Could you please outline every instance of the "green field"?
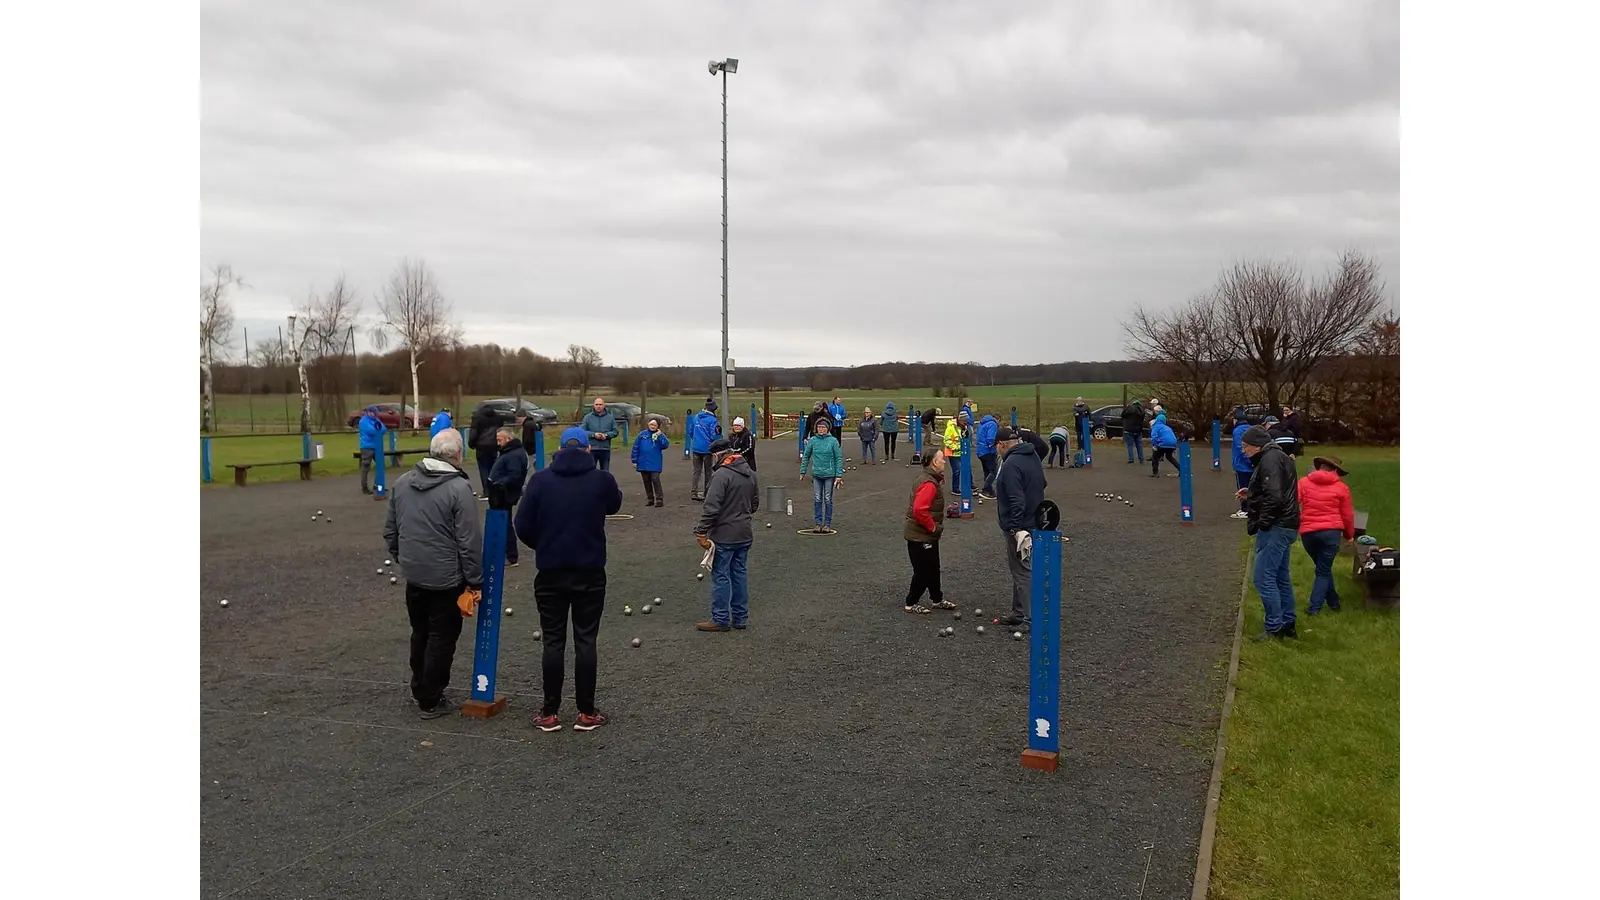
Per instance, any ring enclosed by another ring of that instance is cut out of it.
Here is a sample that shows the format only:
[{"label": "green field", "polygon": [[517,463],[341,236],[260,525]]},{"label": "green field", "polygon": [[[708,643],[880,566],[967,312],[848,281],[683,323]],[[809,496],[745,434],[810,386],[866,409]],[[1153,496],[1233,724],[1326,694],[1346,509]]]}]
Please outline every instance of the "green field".
[{"label": "green field", "polygon": [[[1312,617],[1304,615],[1314,571],[1307,555],[1297,548],[1292,557],[1299,640],[1243,643],[1235,702],[1228,727],[1228,745],[1212,871],[1211,896],[1223,900],[1352,900],[1399,896],[1400,615],[1361,609],[1360,591],[1350,578],[1351,557],[1341,556],[1335,566],[1336,585],[1345,609]],[[1370,512],[1368,531],[1384,545],[1400,547],[1399,448],[1340,447],[1324,450],[1345,460],[1356,508]],[[1252,588],[1245,605],[1245,635],[1263,630],[1261,601]],[[1303,475],[1310,463],[1309,455],[1298,467]]]}]

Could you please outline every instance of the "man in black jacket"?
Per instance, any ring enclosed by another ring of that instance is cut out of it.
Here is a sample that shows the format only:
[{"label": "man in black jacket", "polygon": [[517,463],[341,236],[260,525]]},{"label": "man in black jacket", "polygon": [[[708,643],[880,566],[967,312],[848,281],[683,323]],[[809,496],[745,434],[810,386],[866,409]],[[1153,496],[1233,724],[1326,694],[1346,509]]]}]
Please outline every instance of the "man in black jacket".
[{"label": "man in black jacket", "polygon": [[490,494],[490,474],[499,451],[497,432],[501,424],[499,417],[489,404],[480,404],[474,411],[470,420],[471,440],[475,450],[482,488],[480,499],[487,501]]},{"label": "man in black jacket", "polygon": [[1084,398],[1079,396],[1073,406],[1073,417],[1074,423],[1072,440],[1082,445],[1084,431],[1084,422],[1089,419],[1091,411]]},{"label": "man in black jacket", "polygon": [[1122,411],[1122,424],[1124,441],[1126,446],[1129,464],[1135,464],[1135,453],[1137,450],[1137,463],[1142,465],[1144,461],[1142,437],[1146,413],[1138,399],[1134,399]]},{"label": "man in black jacket", "polygon": [[527,454],[523,452],[523,444],[515,437],[511,427],[500,428],[496,435],[499,452],[491,470],[489,496],[491,509],[502,509],[508,511],[508,522],[505,560],[508,567],[518,567],[518,544],[514,530],[510,525],[510,515],[522,495],[529,465]]},{"label": "man in black jacket", "polygon": [[1259,641],[1271,638],[1297,638],[1294,594],[1290,574],[1290,551],[1297,537],[1300,520],[1297,477],[1293,460],[1280,446],[1276,445],[1267,429],[1261,426],[1251,426],[1242,436],[1243,452],[1252,464],[1253,470],[1249,486],[1239,491],[1237,496],[1246,501],[1247,532],[1255,536],[1253,581],[1261,597],[1264,611],[1264,631],[1251,639]]},{"label": "man in black jacket", "polygon": [[1037,510],[1043,498],[1046,482],[1041,459],[1031,443],[1023,440],[1011,428],[1002,426],[996,434],[996,445],[1002,461],[996,480],[997,521],[1002,532],[1012,588],[1011,613],[999,621],[1005,627],[1025,630],[1029,625],[1029,604],[1031,589],[1031,529],[1035,527]]}]

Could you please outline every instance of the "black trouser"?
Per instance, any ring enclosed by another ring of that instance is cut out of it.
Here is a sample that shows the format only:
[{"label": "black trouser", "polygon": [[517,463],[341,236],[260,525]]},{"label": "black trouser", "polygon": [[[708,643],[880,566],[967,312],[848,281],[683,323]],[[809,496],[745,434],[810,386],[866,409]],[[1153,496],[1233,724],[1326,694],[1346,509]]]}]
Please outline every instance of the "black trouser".
[{"label": "black trouser", "polygon": [[993,495],[995,477],[998,470],[998,458],[996,453],[992,453],[978,457],[983,473],[983,480],[981,493],[988,495]]},{"label": "black trouser", "polygon": [[1067,438],[1053,434],[1049,440],[1050,448],[1047,460],[1047,465],[1054,464],[1059,456],[1060,465],[1064,467],[1068,465],[1068,443]]},{"label": "black trouser", "polygon": [[1152,474],[1159,474],[1159,467],[1161,460],[1165,457],[1175,470],[1179,467],[1175,454],[1175,448],[1152,448]]},{"label": "black trouser", "polygon": [[411,691],[420,708],[430,710],[438,703],[449,680],[455,649],[463,627],[463,617],[456,603],[464,589],[464,585],[448,589],[430,589],[406,583],[406,605],[412,631],[410,641]]},{"label": "black trouser", "polygon": [[497,451],[488,451],[480,449],[475,452],[482,485],[482,496],[489,497],[490,483],[490,473],[498,453]]},{"label": "black trouser", "polygon": [[574,647],[574,668],[577,708],[580,713],[594,714],[597,673],[597,639],[604,603],[606,584],[605,569],[541,569],[535,578],[534,593],[543,631],[543,650],[542,665],[544,696],[543,714],[552,715],[558,712],[561,704],[568,619],[570,614]]},{"label": "black trouser", "polygon": [[[513,525],[515,511],[513,506],[504,507],[507,513],[506,530],[506,560],[508,564],[514,564],[518,562],[519,552],[519,546]],[[485,559],[485,567],[488,559]]]},{"label": "black trouser", "polygon": [[912,577],[905,605],[910,606],[917,604],[926,590],[929,595],[931,602],[936,604],[944,600],[940,580],[940,566],[939,545],[937,541],[929,543],[907,540],[908,553],[912,567]]},{"label": "black trouser", "polygon": [[899,432],[883,432],[883,436],[885,451],[885,459],[895,459],[897,437]]},{"label": "black trouser", "polygon": [[658,499],[665,499],[661,484],[660,472],[641,471],[640,473],[644,486],[648,504],[652,504]]},{"label": "black trouser", "polygon": [[361,486],[363,493],[371,493],[373,489],[369,488],[369,478],[377,451],[370,448],[360,448],[360,464]]}]

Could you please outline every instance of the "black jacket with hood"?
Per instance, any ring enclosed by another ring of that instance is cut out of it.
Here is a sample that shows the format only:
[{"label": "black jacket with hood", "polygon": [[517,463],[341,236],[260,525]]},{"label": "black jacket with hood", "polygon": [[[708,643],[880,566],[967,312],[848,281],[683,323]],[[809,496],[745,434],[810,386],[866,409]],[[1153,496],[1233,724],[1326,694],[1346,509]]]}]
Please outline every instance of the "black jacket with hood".
[{"label": "black jacket with hood", "polygon": [[1124,431],[1138,434],[1142,434],[1146,413],[1138,401],[1132,401],[1123,410],[1121,419]]},{"label": "black jacket with hood", "polygon": [[694,530],[695,535],[704,535],[717,545],[753,541],[752,515],[759,509],[759,491],[755,473],[742,456],[730,452],[716,467],[709,482],[699,521]]},{"label": "black jacket with hood", "polygon": [[1037,510],[1044,497],[1046,482],[1041,459],[1030,442],[1022,441],[1004,455],[995,484],[995,491],[998,508],[997,519],[1001,530],[1009,534],[1019,530],[1025,530],[1034,528]]},{"label": "black jacket with hood", "polygon": [[396,480],[387,506],[384,537],[390,557],[398,563],[407,583],[434,590],[456,589],[464,585],[482,586],[482,519],[466,473],[453,465],[430,455]]},{"label": "black jacket with hood", "polygon": [[757,467],[755,455],[756,451],[756,440],[752,431],[747,427],[742,431],[730,431],[727,437],[732,452],[740,454],[754,471]]}]

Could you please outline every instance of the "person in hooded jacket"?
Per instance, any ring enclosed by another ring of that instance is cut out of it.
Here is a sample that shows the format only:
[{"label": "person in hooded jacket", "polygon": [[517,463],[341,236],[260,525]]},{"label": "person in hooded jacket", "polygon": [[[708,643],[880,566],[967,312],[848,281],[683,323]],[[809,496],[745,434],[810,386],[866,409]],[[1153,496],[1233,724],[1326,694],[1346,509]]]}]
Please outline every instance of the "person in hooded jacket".
[{"label": "person in hooded jacket", "polygon": [[[508,525],[510,516],[523,493],[528,469],[528,455],[522,451],[523,446],[510,427],[501,427],[496,435],[499,452],[490,473],[490,509],[502,509],[508,511]],[[514,530],[508,526],[505,554],[508,568],[519,566],[518,544]]]},{"label": "person in hooded jacket", "polygon": [[430,429],[430,439],[442,431],[452,428],[453,423],[449,407],[442,407],[439,413],[434,419]]},{"label": "person in hooded jacket", "polygon": [[1165,412],[1158,412],[1151,427],[1152,459],[1151,457],[1152,471],[1150,477],[1159,477],[1159,465],[1164,457],[1176,471],[1178,467],[1175,452],[1178,442],[1175,432],[1168,424]]},{"label": "person in hooded jacket", "polygon": [[1355,520],[1351,492],[1341,478],[1348,473],[1342,468],[1342,459],[1331,456],[1313,457],[1314,470],[1297,483],[1297,494],[1301,509],[1299,535],[1302,545],[1313,562],[1315,574],[1307,611],[1308,615],[1318,615],[1324,605],[1336,612],[1341,609],[1340,598],[1335,587],[1332,568],[1340,548],[1341,539],[1352,542],[1355,538]]},{"label": "person in hooded jacket", "polygon": [[720,420],[716,414],[716,402],[709,399],[705,408],[694,416],[688,424],[692,457],[692,471],[691,500],[700,501],[705,497],[701,485],[709,485],[713,466],[709,447],[721,434]]},{"label": "person in hooded jacket", "polygon": [[839,443],[829,432],[831,418],[817,421],[817,430],[806,443],[800,464],[800,476],[805,477],[809,471],[813,481],[814,518],[815,524],[809,534],[834,534],[831,524],[834,508],[834,492],[842,482],[844,473],[844,456]]},{"label": "person in hooded jacket", "polygon": [[727,632],[730,627],[743,630],[748,624],[748,554],[753,542],[752,514],[759,509],[759,491],[755,472],[727,439],[720,439],[711,446],[715,467],[694,534],[702,549],[714,549],[712,568],[711,615],[709,620],[697,623],[696,629],[703,632]]},{"label": "person in hooded jacket", "polygon": [[480,404],[474,411],[471,418],[470,428],[482,487],[481,499],[488,500],[490,487],[490,473],[498,453],[498,440],[496,436],[501,423],[493,408],[487,404]]},{"label": "person in hooded jacket", "polygon": [[596,708],[597,640],[606,594],[607,547],[604,520],[621,509],[622,494],[613,474],[597,467],[590,453],[590,433],[581,426],[567,427],[549,466],[529,478],[514,520],[516,534],[523,544],[534,550],[537,571],[533,589],[542,627],[542,674],[544,703],[534,720],[535,728],[547,732],[561,729],[559,714],[569,616],[574,647],[574,673],[577,707],[575,730],[591,731],[608,723],[608,718]]},{"label": "person in hooded jacket", "polygon": [[835,396],[828,406],[832,419],[830,432],[838,440],[842,442],[844,432],[843,430],[847,412],[846,407],[839,396]]},{"label": "person in hooded jacket", "polygon": [[423,719],[439,718],[449,712],[452,704],[444,696],[464,618],[474,607],[483,583],[483,534],[481,517],[466,473],[461,470],[464,452],[460,433],[450,429],[432,437],[428,455],[396,480],[387,505],[383,535],[390,557],[398,564],[406,583],[406,607],[411,628],[410,645],[411,692]]},{"label": "person in hooded jacket", "polygon": [[1000,619],[1000,624],[1010,628],[1026,628],[1030,622],[1028,605],[1031,593],[1031,529],[1035,528],[1037,512],[1047,485],[1041,461],[1033,445],[1022,439],[1009,427],[1002,426],[997,433],[997,444],[1002,460],[996,483],[997,521],[1004,539],[1012,590],[1011,614]]},{"label": "person in hooded jacket", "polygon": [[378,454],[383,452],[382,437],[387,428],[378,416],[377,406],[367,406],[358,424],[359,436],[361,487],[363,494],[374,494],[373,489],[369,485],[369,479],[374,460]]},{"label": "person in hooded jacket", "polygon": [[1254,469],[1249,486],[1238,494],[1247,501],[1247,533],[1255,537],[1255,557],[1252,579],[1262,600],[1264,615],[1264,631],[1250,639],[1261,642],[1272,638],[1297,638],[1295,627],[1295,604],[1289,564],[1290,549],[1298,532],[1301,514],[1293,459],[1274,443],[1267,428],[1252,425],[1242,436],[1243,451],[1250,460]]},{"label": "person in hooded jacket", "polygon": [[955,416],[948,420],[943,436],[943,451],[947,458],[948,463],[950,491],[953,496],[961,494],[961,488],[963,473],[963,439],[971,440],[971,428],[966,409],[962,409]]},{"label": "person in hooded jacket", "polygon": [[858,424],[858,437],[862,446],[862,465],[877,465],[877,438],[879,430],[879,421],[869,407],[864,407],[861,418]]},{"label": "person in hooded jacket", "polygon": [[659,419],[649,418],[645,430],[641,431],[635,439],[630,455],[631,462],[641,475],[647,496],[647,507],[664,507],[664,493],[661,483],[661,473],[664,467],[664,451],[670,446],[670,440],[660,429]]},{"label": "person in hooded jacket", "polygon": [[1135,451],[1138,455],[1137,462],[1142,465],[1144,461],[1142,437],[1146,413],[1137,397],[1124,407],[1121,418],[1124,442],[1127,449],[1128,464],[1135,464]]},{"label": "person in hooded jacket", "polygon": [[1236,494],[1239,498],[1240,510],[1229,517],[1236,519],[1248,519],[1247,499],[1242,492],[1246,492],[1251,481],[1254,469],[1249,457],[1244,452],[1243,436],[1251,426],[1245,418],[1241,406],[1234,419],[1236,423],[1232,431],[1231,444],[1232,467],[1236,475]]},{"label": "person in hooded jacket", "polygon": [[884,444],[884,461],[896,459],[896,446],[898,434],[900,430],[900,424],[895,404],[891,400],[885,404],[880,423]]},{"label": "person in hooded jacket", "polygon": [[983,499],[994,500],[994,481],[998,465],[996,453],[996,437],[1000,425],[998,420],[991,414],[985,414],[979,423],[974,444],[974,451],[982,468],[983,479],[979,494]]}]

